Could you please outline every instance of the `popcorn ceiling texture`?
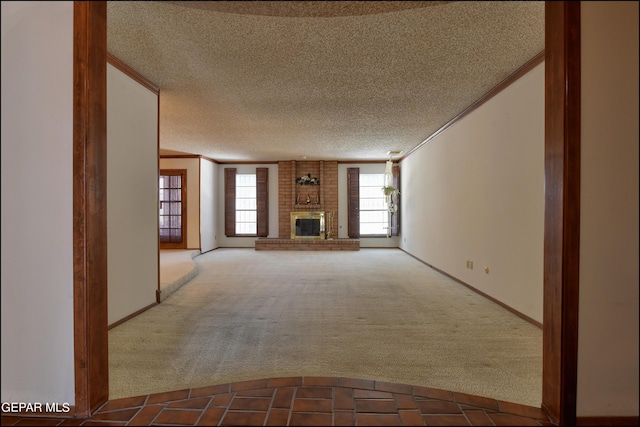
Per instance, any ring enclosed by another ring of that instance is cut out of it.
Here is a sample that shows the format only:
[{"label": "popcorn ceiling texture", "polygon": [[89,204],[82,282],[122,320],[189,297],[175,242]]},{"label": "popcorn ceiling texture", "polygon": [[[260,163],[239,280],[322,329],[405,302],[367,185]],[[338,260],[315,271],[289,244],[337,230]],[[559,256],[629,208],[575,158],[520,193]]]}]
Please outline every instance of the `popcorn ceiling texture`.
[{"label": "popcorn ceiling texture", "polygon": [[544,49],[544,2],[314,2],[191,2],[107,1],[107,51],[160,87],[160,149],[202,155],[223,162],[280,161],[300,158],[351,161],[386,160],[388,150],[410,151]]}]

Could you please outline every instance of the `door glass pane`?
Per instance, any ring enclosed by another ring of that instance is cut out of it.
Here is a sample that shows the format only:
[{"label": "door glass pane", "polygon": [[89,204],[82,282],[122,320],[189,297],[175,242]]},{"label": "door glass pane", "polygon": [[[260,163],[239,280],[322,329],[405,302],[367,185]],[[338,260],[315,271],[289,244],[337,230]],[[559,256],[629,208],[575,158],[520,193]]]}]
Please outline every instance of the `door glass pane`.
[{"label": "door glass pane", "polygon": [[183,240],[182,203],[183,190],[182,185],[184,181],[181,175],[183,171],[170,172],[166,171],[165,173],[161,172],[159,179],[159,237],[161,243],[184,244]]}]

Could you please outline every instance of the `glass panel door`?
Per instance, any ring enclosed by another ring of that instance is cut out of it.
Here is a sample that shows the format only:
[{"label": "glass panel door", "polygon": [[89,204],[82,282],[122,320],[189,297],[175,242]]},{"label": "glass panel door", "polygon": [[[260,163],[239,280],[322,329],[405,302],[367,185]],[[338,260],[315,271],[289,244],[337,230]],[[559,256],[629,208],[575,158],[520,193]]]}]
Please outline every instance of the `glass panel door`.
[{"label": "glass panel door", "polygon": [[161,248],[186,248],[186,170],[161,170],[159,180],[159,236]]}]

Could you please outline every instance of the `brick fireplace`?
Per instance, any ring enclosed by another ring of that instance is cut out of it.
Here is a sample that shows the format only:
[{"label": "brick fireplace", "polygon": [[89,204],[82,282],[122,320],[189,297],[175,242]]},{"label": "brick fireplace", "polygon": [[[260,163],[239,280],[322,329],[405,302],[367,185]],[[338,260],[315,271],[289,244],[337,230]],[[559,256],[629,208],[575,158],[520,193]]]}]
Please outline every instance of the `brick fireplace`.
[{"label": "brick fireplace", "polygon": [[[338,161],[278,161],[278,194],[279,198],[278,215],[279,231],[277,239],[257,239],[255,250],[359,250],[359,239],[338,239]],[[325,218],[332,216],[334,220],[325,222],[325,233],[333,239],[291,239],[291,212],[306,212],[320,211],[325,213]],[[309,176],[318,180],[319,185],[301,185],[296,181],[303,176]]]}]

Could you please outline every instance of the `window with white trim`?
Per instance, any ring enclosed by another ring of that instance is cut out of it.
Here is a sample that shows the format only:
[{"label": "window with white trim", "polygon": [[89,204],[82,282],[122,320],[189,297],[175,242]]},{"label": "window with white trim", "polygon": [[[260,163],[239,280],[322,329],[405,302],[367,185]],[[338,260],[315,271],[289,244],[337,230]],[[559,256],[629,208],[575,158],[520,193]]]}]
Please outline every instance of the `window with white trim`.
[{"label": "window with white trim", "polygon": [[387,199],[381,188],[385,185],[384,174],[360,174],[359,176],[359,214],[360,235],[367,235],[372,236],[383,235],[387,235],[389,224],[389,215]]},{"label": "window with white trim", "polygon": [[257,202],[256,179],[256,174],[236,174],[235,210],[235,229],[236,235],[257,235]]}]

